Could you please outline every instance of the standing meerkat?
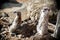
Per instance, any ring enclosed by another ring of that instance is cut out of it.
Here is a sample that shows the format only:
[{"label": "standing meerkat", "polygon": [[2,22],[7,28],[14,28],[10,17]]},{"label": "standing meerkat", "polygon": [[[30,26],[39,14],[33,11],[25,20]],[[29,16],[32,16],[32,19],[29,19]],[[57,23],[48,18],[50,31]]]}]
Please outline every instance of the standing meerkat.
[{"label": "standing meerkat", "polygon": [[37,27],[37,33],[41,34],[39,35],[44,35],[48,33],[48,22],[50,10],[49,7],[43,7],[40,12],[41,14],[39,18],[38,24]]},{"label": "standing meerkat", "polygon": [[15,12],[16,14],[16,16],[12,24],[9,29],[9,32],[12,33],[16,30],[21,23],[21,12]]}]

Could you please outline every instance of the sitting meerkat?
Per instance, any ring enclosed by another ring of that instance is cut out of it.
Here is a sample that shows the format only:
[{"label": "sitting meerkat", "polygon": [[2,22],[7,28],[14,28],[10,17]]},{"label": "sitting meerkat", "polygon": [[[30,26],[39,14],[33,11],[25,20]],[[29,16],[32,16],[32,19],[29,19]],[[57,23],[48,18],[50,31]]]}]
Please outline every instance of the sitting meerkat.
[{"label": "sitting meerkat", "polygon": [[9,29],[9,32],[12,33],[16,30],[21,23],[21,12],[13,12],[16,13],[16,16],[12,24]]},{"label": "sitting meerkat", "polygon": [[48,22],[50,10],[51,9],[47,6],[45,6],[41,9],[40,14],[41,14],[39,18],[37,28],[37,32],[33,39],[36,40],[49,40],[50,36],[49,32],[48,31]]},{"label": "sitting meerkat", "polygon": [[37,33],[41,34],[39,35],[44,35],[48,33],[48,22],[50,10],[49,7],[43,7],[40,12],[41,14],[39,18],[38,24],[37,27]]}]

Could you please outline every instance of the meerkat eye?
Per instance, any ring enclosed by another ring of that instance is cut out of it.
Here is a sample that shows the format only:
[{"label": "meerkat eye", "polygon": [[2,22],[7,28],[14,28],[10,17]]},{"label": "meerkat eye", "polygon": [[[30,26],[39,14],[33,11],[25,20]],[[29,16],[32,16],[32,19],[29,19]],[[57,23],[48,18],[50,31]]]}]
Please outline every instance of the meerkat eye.
[{"label": "meerkat eye", "polygon": [[13,12],[16,13],[16,11]]},{"label": "meerkat eye", "polygon": [[43,12],[48,11],[50,11],[50,9],[47,9],[47,8],[43,10]]},{"label": "meerkat eye", "polygon": [[47,11],[47,9],[44,9],[43,12]]},{"label": "meerkat eye", "polygon": [[47,10],[49,9],[45,9],[43,10]]}]

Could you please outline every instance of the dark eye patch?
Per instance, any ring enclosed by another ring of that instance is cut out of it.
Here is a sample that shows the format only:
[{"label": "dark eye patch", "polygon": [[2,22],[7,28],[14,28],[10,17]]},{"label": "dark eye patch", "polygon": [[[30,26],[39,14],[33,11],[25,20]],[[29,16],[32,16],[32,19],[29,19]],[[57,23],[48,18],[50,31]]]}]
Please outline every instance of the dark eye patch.
[{"label": "dark eye patch", "polygon": [[15,10],[14,13],[17,13]]},{"label": "dark eye patch", "polygon": [[43,10],[47,10],[49,9],[45,9]]},{"label": "dark eye patch", "polygon": [[43,10],[43,12],[48,11],[46,10],[50,11],[50,9],[47,9],[47,8]]}]

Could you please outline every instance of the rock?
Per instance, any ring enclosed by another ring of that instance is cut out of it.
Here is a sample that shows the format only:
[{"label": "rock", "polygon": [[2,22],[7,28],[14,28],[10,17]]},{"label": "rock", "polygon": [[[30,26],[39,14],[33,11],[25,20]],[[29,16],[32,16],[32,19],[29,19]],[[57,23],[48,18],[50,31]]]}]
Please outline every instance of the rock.
[{"label": "rock", "polygon": [[19,3],[23,2],[22,3],[29,1],[27,0],[10,0],[8,1],[13,2],[17,3],[17,2]]},{"label": "rock", "polygon": [[17,7],[21,7],[22,5],[22,3],[4,3],[2,6],[2,8],[6,8]]},{"label": "rock", "polygon": [[0,12],[0,18],[3,17],[9,17],[9,15],[8,14],[4,12]]},{"label": "rock", "polygon": [[37,33],[36,33],[33,38],[33,40],[57,40],[57,39],[51,36],[50,35],[50,34],[42,36]]}]

